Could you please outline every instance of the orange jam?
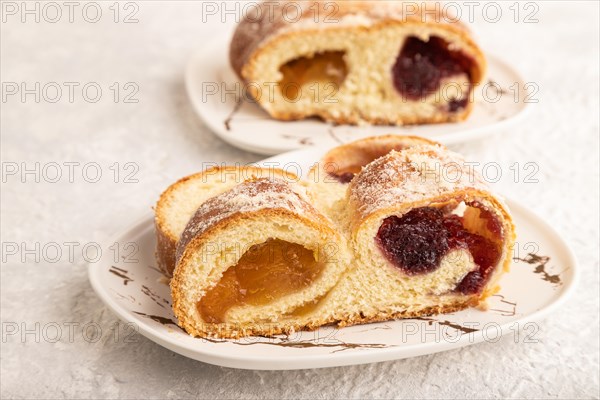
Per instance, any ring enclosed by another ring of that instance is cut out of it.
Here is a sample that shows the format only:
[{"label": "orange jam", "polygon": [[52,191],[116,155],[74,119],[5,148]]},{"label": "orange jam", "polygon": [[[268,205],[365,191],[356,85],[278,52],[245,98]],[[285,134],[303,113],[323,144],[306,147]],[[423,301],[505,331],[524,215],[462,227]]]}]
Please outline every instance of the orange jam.
[{"label": "orange jam", "polygon": [[[281,67],[280,71],[283,75],[283,79],[279,82],[281,93],[287,98],[291,100],[297,100],[302,96],[302,92],[309,95],[316,97],[316,99],[330,97],[336,94],[348,73],[343,51],[325,51],[327,52],[317,53],[312,57],[301,57],[290,61]],[[306,86],[305,90],[302,89]]]},{"label": "orange jam", "polygon": [[311,285],[318,277],[324,268],[324,263],[316,260],[312,251],[298,244],[291,243],[277,239],[270,239],[264,243],[252,246],[240,259],[236,265],[227,269],[219,282],[204,295],[197,305],[199,311],[204,321],[211,323],[223,323],[228,310],[235,306],[249,305],[258,306],[270,303],[282,297],[299,291]]}]

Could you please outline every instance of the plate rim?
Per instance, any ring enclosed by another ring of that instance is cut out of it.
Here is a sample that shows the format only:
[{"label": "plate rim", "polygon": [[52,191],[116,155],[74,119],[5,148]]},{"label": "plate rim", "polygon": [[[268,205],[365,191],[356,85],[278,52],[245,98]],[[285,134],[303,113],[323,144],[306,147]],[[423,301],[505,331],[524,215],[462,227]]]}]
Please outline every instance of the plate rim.
[{"label": "plate rim", "polygon": [[[212,41],[202,49],[194,52],[187,62],[184,69],[184,82],[186,94],[195,113],[201,120],[218,138],[239,149],[266,156],[274,156],[297,150],[302,150],[313,147],[321,147],[317,145],[309,145],[292,148],[268,147],[241,141],[230,135],[223,128],[222,124],[218,123],[209,115],[209,111],[198,99],[193,83],[197,82],[194,72],[196,67],[205,59],[207,54],[212,54],[216,50],[220,50],[229,46],[227,38],[223,37]],[[524,119],[532,110],[537,103],[523,102],[523,108],[511,117],[484,126],[461,130],[444,137],[428,137],[429,139],[438,141],[446,145],[474,142],[495,134],[499,134],[508,127]],[[495,64],[510,71],[517,76],[519,81],[523,83],[528,82],[519,68],[508,63],[501,57],[492,52],[486,52],[487,64]],[[392,132],[398,126],[389,126],[390,134],[419,134],[406,132]],[[279,121],[271,118],[267,123],[293,123],[297,121]],[[235,74],[229,63],[225,64],[231,73]],[[332,125],[324,121],[317,122],[327,125]]]},{"label": "plate rim", "polygon": [[[108,289],[101,284],[100,274],[106,266],[106,260],[104,254],[98,262],[88,263],[88,277],[94,291],[106,306],[124,322],[133,322],[137,325],[139,333],[156,343],[183,356],[199,361],[226,367],[254,370],[286,370],[320,368],[362,364],[415,357],[459,348],[484,341],[483,331],[461,336],[459,340],[451,343],[441,342],[424,342],[410,345],[410,351],[405,351],[402,346],[392,346],[384,348],[368,349],[368,353],[361,355],[355,352],[331,354],[304,354],[270,357],[240,354],[234,355],[217,355],[212,351],[208,351],[199,346],[193,349],[188,346],[177,343],[164,332],[159,331],[142,318],[132,316],[130,312],[113,299]],[[551,240],[560,243],[566,258],[570,263],[571,279],[565,283],[559,295],[552,300],[547,306],[510,322],[499,324],[503,337],[511,327],[507,326],[516,322],[524,324],[538,320],[552,312],[570,298],[579,281],[580,269],[577,259],[567,240],[553,227],[534,211],[509,197],[504,197],[510,208],[527,216],[533,224],[545,232]],[[147,211],[107,240],[102,242],[102,246],[109,245],[126,236],[139,235],[153,227],[153,212]],[[310,153],[327,150],[324,148],[314,147],[290,152],[261,161],[268,161],[273,158],[298,156],[296,153]]]}]

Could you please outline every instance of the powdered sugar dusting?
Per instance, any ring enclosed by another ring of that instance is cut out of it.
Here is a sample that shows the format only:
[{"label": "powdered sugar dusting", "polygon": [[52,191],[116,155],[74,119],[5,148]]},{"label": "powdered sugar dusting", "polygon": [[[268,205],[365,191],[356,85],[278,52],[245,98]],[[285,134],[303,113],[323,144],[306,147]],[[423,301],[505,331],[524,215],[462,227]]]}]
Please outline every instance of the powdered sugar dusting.
[{"label": "powdered sugar dusting", "polygon": [[477,190],[490,191],[479,173],[459,155],[450,151],[439,145],[423,145],[406,149],[400,152],[393,151],[369,164],[354,178],[349,187],[349,198],[351,207],[360,215],[361,221],[376,210],[394,206],[398,204],[418,202],[428,198],[433,198],[467,188],[472,188]]},{"label": "powdered sugar dusting", "polygon": [[434,8],[418,3],[405,3],[397,1],[292,1],[288,0],[272,2],[267,1],[259,3],[255,12],[247,12],[243,21],[238,25],[232,41],[230,55],[232,66],[239,74],[245,64],[256,50],[279,35],[292,31],[336,28],[340,26],[369,26],[381,21],[391,20],[404,21],[418,21],[430,23],[452,24],[461,29],[466,30],[465,26],[459,22],[456,16],[450,14],[448,9],[433,4]]},{"label": "powdered sugar dusting", "polygon": [[308,214],[313,218],[319,213],[309,204],[301,187],[289,183],[283,180],[270,178],[262,178],[241,183],[230,190],[206,201],[200,206],[185,228],[182,235],[177,248],[177,259],[179,259],[189,242],[195,237],[201,234],[221,221],[235,214],[245,214],[267,209],[275,209],[286,210],[299,215]]}]

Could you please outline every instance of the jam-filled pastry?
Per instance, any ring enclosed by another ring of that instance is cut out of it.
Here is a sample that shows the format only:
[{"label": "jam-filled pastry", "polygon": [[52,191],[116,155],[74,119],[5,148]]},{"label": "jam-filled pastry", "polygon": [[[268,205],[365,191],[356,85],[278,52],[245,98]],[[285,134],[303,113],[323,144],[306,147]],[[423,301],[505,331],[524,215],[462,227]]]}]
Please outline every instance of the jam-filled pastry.
[{"label": "jam-filled pastry", "polygon": [[343,324],[455,311],[470,306],[475,306],[497,291],[499,277],[509,269],[515,237],[514,227],[508,209],[500,199],[491,193],[481,176],[460,156],[440,146],[417,146],[398,152],[392,152],[367,165],[350,183],[347,194],[348,228],[356,263],[352,271],[336,288],[343,306],[336,319]]},{"label": "jam-filled pastry", "polygon": [[337,214],[338,227],[344,232],[352,257],[351,264],[334,288],[324,295],[294,312],[299,325],[312,327],[325,323],[334,323],[341,326],[457,311],[467,307],[485,304],[485,299],[497,291],[499,277],[509,269],[515,237],[511,216],[503,202],[491,193],[480,175],[460,156],[439,145],[422,145],[399,151],[394,151],[369,163],[349,183],[345,199],[339,209],[344,211]]},{"label": "jam-filled pastry", "polygon": [[[340,326],[449,312],[484,304],[486,299],[498,290],[499,277],[509,269],[515,237],[511,216],[503,201],[491,192],[480,175],[460,156],[437,144],[407,138],[400,151],[392,150],[368,162],[367,151],[354,159],[367,161],[345,186],[345,195],[336,201],[336,213],[322,212],[318,204],[326,204],[317,196],[331,196],[332,191],[314,191],[310,183],[292,183],[279,179],[251,179],[204,201],[190,218],[177,244],[177,264],[171,284],[174,311],[180,326],[194,336],[238,337],[249,335],[272,335],[334,324]],[[382,138],[378,148],[387,140],[399,144],[390,138]]]},{"label": "jam-filled pastry", "polygon": [[175,253],[177,243],[188,221],[201,204],[206,200],[225,191],[246,180],[258,177],[265,177],[282,178],[293,182],[299,179],[295,174],[274,168],[261,168],[249,166],[227,166],[223,167],[213,167],[199,173],[185,177],[170,186],[162,193],[155,207],[155,231],[157,242],[156,257],[157,263],[162,272],[170,278],[175,267]]},{"label": "jam-filled pastry", "polygon": [[390,135],[382,135],[358,140],[334,148],[329,151],[316,163],[310,169],[307,179],[308,192],[314,204],[328,214],[337,212],[336,207],[337,203],[345,198],[347,188],[349,183],[362,168],[376,159],[385,155],[394,150],[399,151],[414,146],[427,144],[431,145],[439,143],[416,136]]},{"label": "jam-filled pastry", "polygon": [[246,85],[247,91],[274,119],[295,120],[314,116],[340,124],[371,124],[394,125],[454,122],[466,119],[472,110],[474,87],[483,80],[487,68],[484,55],[465,26],[453,16],[416,2],[407,7],[402,1],[268,1],[260,4],[255,12],[248,12],[235,31],[230,48],[230,61],[233,68]]},{"label": "jam-filled pastry", "polygon": [[264,178],[244,182],[221,194],[209,199],[201,205],[186,226],[177,247],[177,264],[171,284],[174,311],[180,325],[191,335],[230,337],[250,335],[272,335],[300,328],[296,320],[283,318],[283,316],[324,295],[336,284],[348,264],[346,245],[329,220],[309,203],[302,187],[282,180]]}]

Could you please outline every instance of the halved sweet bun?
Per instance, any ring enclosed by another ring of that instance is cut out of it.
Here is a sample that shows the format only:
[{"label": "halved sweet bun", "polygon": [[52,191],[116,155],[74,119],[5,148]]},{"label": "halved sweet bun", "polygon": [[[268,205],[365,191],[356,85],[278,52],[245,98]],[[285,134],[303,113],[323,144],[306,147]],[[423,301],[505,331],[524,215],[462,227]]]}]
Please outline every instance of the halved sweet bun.
[{"label": "halved sweet bun", "polygon": [[434,312],[445,312],[476,305],[497,290],[497,279],[509,268],[515,236],[512,220],[503,202],[491,193],[480,176],[458,155],[438,146],[418,146],[399,152],[393,152],[369,164],[351,182],[348,191],[349,226],[353,249],[357,259],[356,269],[344,281],[354,295],[343,302],[352,305],[340,319],[353,323],[360,320],[381,320],[394,316],[416,316]]},{"label": "halved sweet bun", "polygon": [[167,276],[171,276],[175,267],[175,253],[177,243],[188,221],[204,201],[228,190],[234,186],[249,179],[262,177],[281,178],[294,182],[299,179],[295,174],[273,168],[261,168],[249,166],[228,166],[210,168],[203,172],[185,177],[170,186],[162,193],[155,207],[155,229],[157,241],[156,259],[159,267]]},{"label": "halved sweet bun", "polygon": [[276,179],[258,179],[242,183],[223,193],[204,202],[187,224],[177,247],[177,264],[171,284],[174,311],[181,326],[191,335],[206,336],[235,337],[249,335],[270,335],[302,328],[294,319],[286,319],[282,317],[324,295],[336,284],[348,264],[346,245],[328,220],[309,204],[302,188]]},{"label": "halved sweet bun", "polygon": [[236,30],[230,47],[230,58],[233,68],[244,81],[253,97],[272,117],[283,120],[294,120],[315,116],[338,123],[357,124],[365,123],[398,125],[460,121],[466,119],[473,107],[472,95],[473,87],[483,80],[486,68],[485,58],[468,31],[455,17],[442,12],[427,10],[425,3],[414,3],[409,8],[401,1],[279,1],[262,3],[256,13],[249,13]]},{"label": "halved sweet bun", "polygon": [[[319,183],[290,183],[284,180],[264,178],[246,180],[202,202],[188,219],[176,247],[176,266],[171,284],[174,311],[180,326],[194,336],[237,337],[251,335],[274,335],[336,323],[340,326],[449,312],[480,304],[498,289],[498,280],[510,265],[515,233],[510,215],[502,200],[492,194],[482,178],[463,158],[442,146],[420,138],[388,136],[363,140],[331,150],[322,160],[335,160],[353,176],[348,184],[336,179],[336,191],[317,190]],[[336,197],[335,205],[329,207],[323,197]],[[177,201],[181,204],[186,198],[180,194]]]}]

